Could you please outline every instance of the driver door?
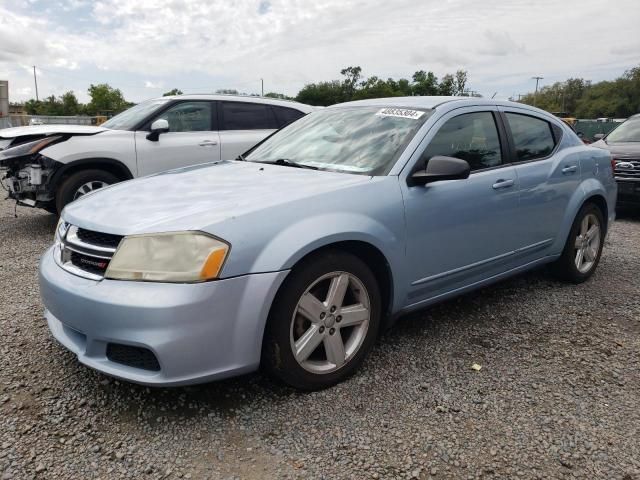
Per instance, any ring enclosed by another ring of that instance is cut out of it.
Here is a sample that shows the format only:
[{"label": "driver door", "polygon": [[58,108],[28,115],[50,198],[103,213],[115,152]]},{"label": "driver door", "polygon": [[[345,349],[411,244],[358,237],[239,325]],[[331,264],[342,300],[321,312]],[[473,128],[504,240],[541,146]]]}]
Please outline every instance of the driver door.
[{"label": "driver door", "polygon": [[149,130],[135,131],[135,137],[138,169],[141,176],[187,166],[220,160],[220,143],[219,134],[215,127],[215,102],[204,101],[182,101],[174,104],[154,118],[148,125],[159,119],[166,119],[169,125],[169,132],[160,134],[156,142],[147,138]]},{"label": "driver door", "polygon": [[464,159],[471,165],[471,173],[468,179],[433,182],[423,186],[408,186],[406,182],[402,182],[407,228],[407,270],[410,282],[406,307],[431,300],[510,269],[513,261],[511,254],[518,248],[518,226],[520,222],[518,206],[518,180],[515,168],[508,164],[506,142],[494,108],[484,106],[455,110],[442,118],[431,130],[414,156],[415,160],[409,174],[427,163],[432,156],[440,155]]}]

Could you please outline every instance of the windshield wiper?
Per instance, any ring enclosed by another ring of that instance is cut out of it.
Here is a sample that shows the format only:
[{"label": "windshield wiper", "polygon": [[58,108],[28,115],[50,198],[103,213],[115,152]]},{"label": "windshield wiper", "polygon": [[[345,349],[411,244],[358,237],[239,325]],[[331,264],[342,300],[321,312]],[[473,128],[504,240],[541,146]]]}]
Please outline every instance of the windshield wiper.
[{"label": "windshield wiper", "polygon": [[273,162],[274,164],[279,165],[292,167],[299,168],[303,168],[307,169],[318,170],[318,167],[305,164],[296,162],[288,159],[282,158],[280,158]]},{"label": "windshield wiper", "polygon": [[238,161],[246,161],[246,160],[243,154],[239,154],[235,160]]}]

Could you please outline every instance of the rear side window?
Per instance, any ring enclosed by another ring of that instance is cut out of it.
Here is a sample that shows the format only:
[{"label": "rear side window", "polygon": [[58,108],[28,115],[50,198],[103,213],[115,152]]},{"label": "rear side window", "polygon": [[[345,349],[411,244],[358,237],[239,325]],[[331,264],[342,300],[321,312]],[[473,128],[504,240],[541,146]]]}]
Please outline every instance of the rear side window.
[{"label": "rear side window", "polygon": [[502,163],[501,147],[495,121],[492,112],[475,112],[457,116],[447,121],[436,134],[421,157],[425,162],[434,156],[448,156],[465,160],[469,163],[472,170],[478,170],[498,166]]},{"label": "rear side window", "polygon": [[275,117],[271,111],[270,105],[245,102],[221,102],[221,130],[245,130],[268,129],[274,129],[278,128]]},{"label": "rear side window", "polygon": [[272,106],[274,113],[275,113],[278,125],[278,128],[281,128],[304,116],[304,113],[297,110],[291,108],[281,107]]},{"label": "rear side window", "polygon": [[532,160],[549,156],[555,147],[555,142],[550,123],[544,120],[530,116],[512,113],[506,113],[506,117],[513,136],[517,157],[517,161],[525,161]]}]

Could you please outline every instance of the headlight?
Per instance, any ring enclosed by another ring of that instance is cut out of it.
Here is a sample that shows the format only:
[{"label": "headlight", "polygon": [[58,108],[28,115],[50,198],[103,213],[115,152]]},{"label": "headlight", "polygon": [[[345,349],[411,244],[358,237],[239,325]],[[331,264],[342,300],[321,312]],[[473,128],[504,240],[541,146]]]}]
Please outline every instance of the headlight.
[{"label": "headlight", "polygon": [[37,153],[47,147],[63,138],[62,136],[53,136],[44,138],[5,149],[0,152],[0,160],[12,158],[16,158]]},{"label": "headlight", "polygon": [[222,241],[203,233],[193,232],[170,233],[138,235],[125,237],[121,242],[105,273],[105,278],[113,279],[164,282],[194,282],[210,280],[217,278],[225,262],[230,246]]}]

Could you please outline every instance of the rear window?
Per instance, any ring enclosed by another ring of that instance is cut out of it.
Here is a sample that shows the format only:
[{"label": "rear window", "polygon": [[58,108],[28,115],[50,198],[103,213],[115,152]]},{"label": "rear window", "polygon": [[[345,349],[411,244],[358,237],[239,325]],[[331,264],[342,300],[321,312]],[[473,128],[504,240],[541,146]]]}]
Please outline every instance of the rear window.
[{"label": "rear window", "polygon": [[298,110],[290,108],[282,107],[272,106],[274,112],[278,123],[278,127],[281,128],[304,116],[304,113]]},{"label": "rear window", "polygon": [[278,128],[274,114],[272,113],[269,105],[245,102],[221,102],[221,130],[246,130],[269,129],[274,129]]},{"label": "rear window", "polygon": [[505,113],[512,133],[517,156],[517,161],[528,161],[549,156],[555,147],[555,142],[550,123],[544,120],[534,117],[526,115],[511,113]]}]

